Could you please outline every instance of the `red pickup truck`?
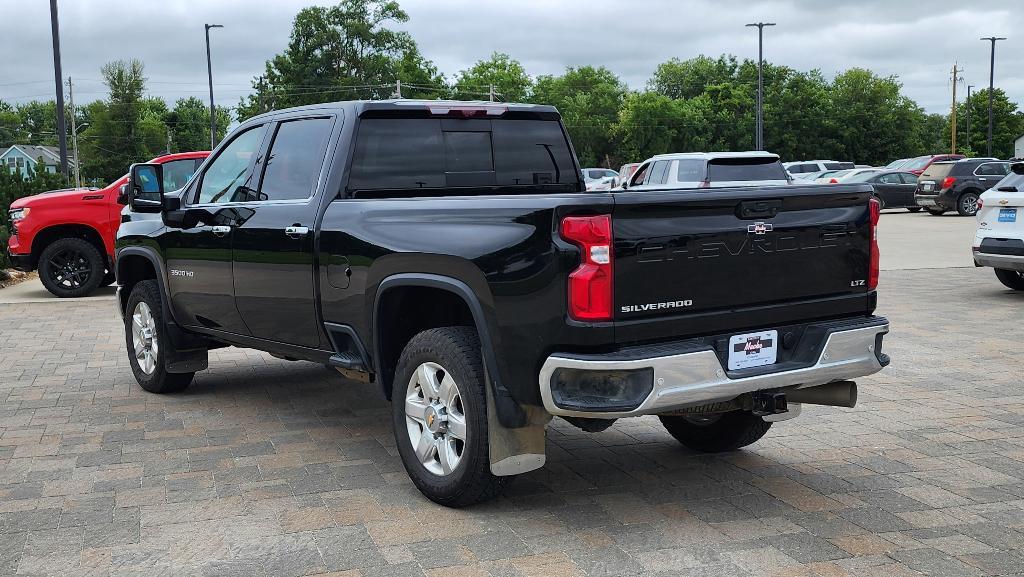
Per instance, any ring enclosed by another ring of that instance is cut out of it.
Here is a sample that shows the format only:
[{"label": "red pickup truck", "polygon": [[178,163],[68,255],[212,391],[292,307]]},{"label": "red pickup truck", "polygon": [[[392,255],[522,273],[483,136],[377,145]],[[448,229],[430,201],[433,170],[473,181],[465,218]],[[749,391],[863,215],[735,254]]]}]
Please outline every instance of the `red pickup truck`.
[{"label": "red pickup truck", "polygon": [[[82,297],[114,282],[113,261],[115,236],[118,229],[125,200],[120,194],[121,188],[127,181],[127,174],[102,190],[77,189],[48,192],[15,200],[10,207],[11,235],[8,242],[9,258],[16,269],[26,271],[38,269],[41,282],[50,292],[59,297]],[[172,154],[155,158],[151,162],[163,164],[164,190],[174,190],[183,187],[210,152],[203,151]]]}]

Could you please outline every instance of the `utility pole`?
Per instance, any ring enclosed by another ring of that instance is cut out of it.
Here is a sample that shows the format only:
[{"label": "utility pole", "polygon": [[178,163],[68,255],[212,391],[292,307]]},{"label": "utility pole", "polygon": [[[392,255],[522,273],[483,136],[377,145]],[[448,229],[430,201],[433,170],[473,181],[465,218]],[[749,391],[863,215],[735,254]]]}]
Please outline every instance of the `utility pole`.
[{"label": "utility pole", "polygon": [[401,85],[401,80],[397,78],[396,83],[396,90],[394,96],[394,98],[400,99],[402,98]]},{"label": "utility pole", "polygon": [[492,84],[490,85],[489,86],[489,101],[494,103],[495,99],[495,94],[494,85]]},{"label": "utility pole", "polygon": [[223,28],[223,26],[218,24],[204,24],[206,40],[206,49],[208,69],[210,108],[210,130],[211,146],[210,150],[214,149],[216,145],[216,114],[214,102],[212,75],[212,67],[209,34],[210,28]]},{"label": "utility pole", "polygon": [[990,81],[988,99],[988,119],[987,142],[987,156],[992,157],[993,139],[993,107],[994,85],[994,64],[995,44],[998,41],[1007,39],[1005,37],[991,37],[980,38],[991,42],[990,71]]},{"label": "utility pole", "polygon": [[60,169],[66,180],[69,176],[64,102],[59,31],[57,0],[50,0],[51,30],[53,50],[54,72],[56,91],[56,127],[57,131],[60,157]]},{"label": "utility pole", "polygon": [[951,123],[951,154],[957,153],[957,94],[957,84],[963,80],[958,75],[958,63],[955,61],[952,71],[952,101],[950,121]]},{"label": "utility pole", "polygon": [[76,110],[73,97],[73,84],[70,75],[67,82],[68,86],[69,102],[71,110],[71,121],[72,143],[74,162],[74,167],[75,183],[76,188],[81,188],[80,165],[79,151],[77,135],[77,119]]},{"label": "utility pole", "polygon": [[764,150],[763,130],[764,126],[763,113],[763,30],[764,26],[775,26],[775,23],[758,22],[746,24],[745,27],[758,27],[758,77],[755,136],[755,148],[758,150]]},{"label": "utility pole", "polygon": [[166,126],[166,154],[171,154],[172,144],[172,135],[170,126]]},{"label": "utility pole", "polygon": [[972,150],[971,145],[971,92],[974,85],[967,85],[967,96],[965,104],[966,116],[965,122],[966,126],[966,135],[967,147]]}]

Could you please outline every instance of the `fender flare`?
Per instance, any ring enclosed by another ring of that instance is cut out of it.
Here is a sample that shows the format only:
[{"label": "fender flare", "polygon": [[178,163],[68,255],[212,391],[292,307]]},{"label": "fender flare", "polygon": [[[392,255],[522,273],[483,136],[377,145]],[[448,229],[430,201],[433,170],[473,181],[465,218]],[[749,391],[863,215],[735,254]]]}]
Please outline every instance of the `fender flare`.
[{"label": "fender flare", "polygon": [[[115,278],[120,281],[122,274],[122,258],[129,256],[140,256],[150,261],[156,273],[157,279],[160,286],[163,317],[172,323],[176,324],[169,302],[169,288],[162,260],[155,250],[146,247],[134,246],[127,246],[116,251],[115,260]],[[129,294],[123,294],[119,289],[119,306],[123,312]]]},{"label": "fender flare", "polygon": [[494,398],[497,415],[502,425],[509,428],[519,428],[527,425],[527,416],[524,410],[511,396],[501,381],[495,352],[482,306],[477,296],[466,283],[458,279],[441,275],[426,273],[399,273],[385,278],[377,287],[372,308],[373,361],[376,374],[380,376],[378,383],[382,394],[387,396],[381,364],[381,331],[379,325],[381,296],[391,289],[402,286],[414,286],[432,288],[448,291],[461,298],[469,308],[480,340],[484,365],[488,376],[487,380]]}]

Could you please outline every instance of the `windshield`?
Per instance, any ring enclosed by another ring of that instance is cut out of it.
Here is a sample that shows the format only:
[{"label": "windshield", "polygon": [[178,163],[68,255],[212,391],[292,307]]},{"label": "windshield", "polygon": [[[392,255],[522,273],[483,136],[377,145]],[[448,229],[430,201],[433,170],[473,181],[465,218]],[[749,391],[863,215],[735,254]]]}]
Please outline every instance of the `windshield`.
[{"label": "windshield", "polygon": [[845,181],[854,183],[861,182],[867,182],[876,176],[877,171],[864,171],[866,172],[861,172],[848,177]]},{"label": "windshield", "polygon": [[906,159],[900,159],[889,163],[889,164],[884,167],[887,168],[892,169],[897,168],[908,162],[908,160]]},{"label": "windshield", "polygon": [[932,163],[920,176],[921,179],[936,179],[943,178],[949,174],[953,166],[953,162]]},{"label": "windshield", "polygon": [[901,167],[908,170],[918,170],[923,168],[927,165],[931,158],[930,156],[922,156],[911,159],[907,163]]}]

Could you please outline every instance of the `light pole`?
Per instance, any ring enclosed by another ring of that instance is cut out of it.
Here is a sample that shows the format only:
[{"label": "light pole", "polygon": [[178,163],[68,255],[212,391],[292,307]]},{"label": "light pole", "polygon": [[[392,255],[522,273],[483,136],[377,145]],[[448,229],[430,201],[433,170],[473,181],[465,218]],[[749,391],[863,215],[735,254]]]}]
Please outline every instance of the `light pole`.
[{"label": "light pole", "polygon": [[212,75],[212,67],[210,47],[209,32],[210,28],[223,28],[223,25],[215,24],[204,24],[205,29],[206,47],[208,70],[210,105],[210,126],[211,150],[213,150],[216,144],[216,120],[213,90]]},{"label": "light pole", "polygon": [[991,37],[980,38],[991,42],[990,73],[990,82],[988,98],[988,120],[987,143],[987,156],[992,157],[993,137],[993,102],[994,80],[994,64],[995,42],[1006,39],[1005,37]]},{"label": "light pole", "polygon": [[762,70],[763,64],[763,28],[766,26],[775,26],[775,23],[758,22],[746,24],[745,27],[758,27],[758,40],[759,44],[758,57],[758,80],[756,114],[756,124],[755,147],[758,150],[764,150],[763,131],[763,74]]},{"label": "light pole", "polygon": [[66,180],[69,176],[66,131],[62,72],[61,67],[61,59],[57,0],[50,0],[51,28],[53,51],[54,69],[56,89],[56,128],[58,136],[60,159],[60,170]]}]

